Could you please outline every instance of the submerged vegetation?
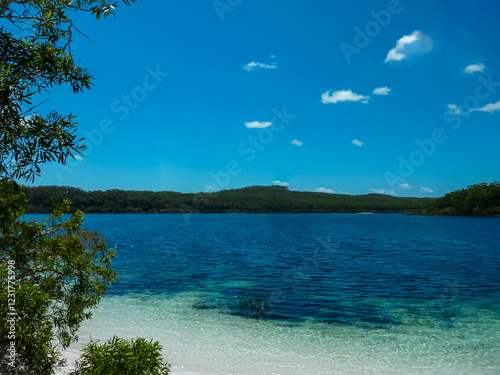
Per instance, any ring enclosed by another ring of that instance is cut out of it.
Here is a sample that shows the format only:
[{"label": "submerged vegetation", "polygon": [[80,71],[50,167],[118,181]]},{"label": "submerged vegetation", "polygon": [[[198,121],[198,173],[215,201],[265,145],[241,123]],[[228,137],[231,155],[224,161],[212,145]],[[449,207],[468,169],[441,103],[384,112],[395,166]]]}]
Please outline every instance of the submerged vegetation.
[{"label": "submerged vegetation", "polygon": [[255,318],[262,318],[267,317],[271,309],[271,303],[270,298],[263,293],[259,293],[254,290],[249,294],[243,294],[237,297],[237,301],[238,313],[244,316]]},{"label": "submerged vegetation", "polygon": [[86,213],[307,213],[350,213],[365,212],[388,213],[418,213],[425,209],[434,199],[430,198],[420,198],[398,197],[380,194],[354,195],[290,191],[286,187],[276,186],[256,186],[210,193],[181,193],[164,191],[160,192],[112,190],[87,192],[77,188],[52,186],[26,187],[24,191],[28,198],[26,209],[28,213],[42,213],[51,212],[53,203],[66,199],[72,200],[75,208],[80,209]]},{"label": "submerged vegetation", "polygon": [[477,184],[470,186],[466,189],[457,190],[447,194],[444,197],[434,200],[425,211],[426,214],[433,215],[466,216],[500,216],[500,182],[496,181],[488,184],[484,183]]}]

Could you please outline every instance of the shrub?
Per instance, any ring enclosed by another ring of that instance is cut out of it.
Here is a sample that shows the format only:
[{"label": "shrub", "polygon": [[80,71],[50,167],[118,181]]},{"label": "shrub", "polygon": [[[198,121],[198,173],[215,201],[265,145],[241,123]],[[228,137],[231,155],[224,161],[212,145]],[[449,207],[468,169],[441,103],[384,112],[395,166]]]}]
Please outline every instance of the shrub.
[{"label": "shrub", "polygon": [[136,338],[128,341],[115,336],[100,346],[99,341],[92,341],[83,349],[83,353],[77,364],[76,369],[69,375],[165,375],[170,374],[169,364],[163,361],[161,354],[162,349],[158,342],[148,341],[143,338]]}]

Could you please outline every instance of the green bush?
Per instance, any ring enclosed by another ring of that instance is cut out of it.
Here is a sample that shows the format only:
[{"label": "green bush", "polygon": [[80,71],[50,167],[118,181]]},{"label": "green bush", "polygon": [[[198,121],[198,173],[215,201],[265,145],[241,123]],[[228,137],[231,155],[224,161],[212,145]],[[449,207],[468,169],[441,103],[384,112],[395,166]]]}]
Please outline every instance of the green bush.
[{"label": "green bush", "polygon": [[97,306],[101,298],[117,276],[111,265],[115,252],[107,248],[105,240],[96,233],[81,228],[83,221],[83,212],[77,211],[65,221],[63,214],[69,211],[69,202],[65,201],[54,209],[54,214],[41,222],[24,219],[22,206],[26,199],[20,187],[12,183],[0,182],[0,374],[16,374],[51,375],[60,364],[60,349],[66,348],[77,339],[78,330],[82,322],[92,317],[92,309]]},{"label": "green bush", "polygon": [[98,341],[92,341],[83,349],[83,353],[80,359],[77,363],[77,367],[70,375],[165,375],[170,373],[169,369],[170,365],[163,361],[161,354],[162,349],[158,342],[148,341],[143,338],[136,338],[129,341],[115,336],[100,346]]}]

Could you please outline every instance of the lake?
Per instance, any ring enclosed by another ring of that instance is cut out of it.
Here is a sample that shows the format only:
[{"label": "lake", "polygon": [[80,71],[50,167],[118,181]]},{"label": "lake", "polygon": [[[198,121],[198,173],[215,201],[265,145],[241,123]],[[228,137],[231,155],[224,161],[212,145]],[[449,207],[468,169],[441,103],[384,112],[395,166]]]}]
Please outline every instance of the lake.
[{"label": "lake", "polygon": [[81,341],[68,352],[74,354],[90,339],[106,339],[115,334],[127,338],[139,336],[159,340],[174,374],[253,374],[366,374],[500,374],[500,218],[432,217],[384,214],[252,214],[146,215],[89,215],[85,215],[85,226],[102,234],[117,251],[114,266],[121,278],[109,291],[94,314],[94,319],[85,323],[80,332]]}]

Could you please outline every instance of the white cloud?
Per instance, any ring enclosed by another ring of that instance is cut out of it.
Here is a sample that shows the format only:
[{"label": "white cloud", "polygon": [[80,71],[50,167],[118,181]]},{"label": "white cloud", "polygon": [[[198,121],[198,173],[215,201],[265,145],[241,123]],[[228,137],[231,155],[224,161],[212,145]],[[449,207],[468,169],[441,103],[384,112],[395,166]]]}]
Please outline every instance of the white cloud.
[{"label": "white cloud", "polygon": [[399,185],[400,188],[405,189],[412,189],[412,187],[407,183],[403,183]]},{"label": "white cloud", "polygon": [[370,191],[377,194],[394,195],[395,195],[395,192],[392,190],[388,191],[383,189],[370,189]]},{"label": "white cloud", "polygon": [[272,125],[272,122],[250,121],[252,122],[245,122],[245,126],[248,128],[255,128],[259,129],[266,128]]},{"label": "white cloud", "polygon": [[364,142],[360,141],[356,139],[355,138],[352,142],[352,144],[356,145],[357,146],[363,146]]},{"label": "white cloud", "polygon": [[426,187],[421,187],[420,191],[423,193],[434,193],[434,190],[431,189]]},{"label": "white cloud", "polygon": [[483,112],[487,112],[491,113],[500,111],[500,101],[499,101],[495,103],[491,103],[479,108],[473,109],[472,108],[469,112],[479,111]]},{"label": "white cloud", "polygon": [[205,189],[209,191],[213,191],[214,189],[214,187],[209,185],[210,186],[206,186]]},{"label": "white cloud", "polygon": [[275,63],[268,64],[257,62],[249,62],[251,63],[245,64],[242,67],[243,70],[251,71],[257,69],[275,69],[277,68],[277,64]]},{"label": "white cloud", "polygon": [[462,113],[461,108],[460,108],[455,104],[449,104],[447,106],[449,110],[449,114],[452,115],[460,115]]},{"label": "white cloud", "polygon": [[370,98],[369,96],[365,96],[354,93],[350,90],[341,90],[332,92],[330,90],[322,94],[322,103],[329,104],[333,104],[339,102],[356,102],[360,101],[363,103],[367,103]]},{"label": "white cloud", "polygon": [[432,50],[432,39],[428,36],[417,30],[412,33],[412,34],[404,36],[398,40],[395,47],[389,51],[386,58],[384,62],[386,63],[392,61],[400,61],[407,58],[412,55],[416,55],[428,53]]},{"label": "white cloud", "polygon": [[289,183],[288,182],[284,182],[277,180],[273,181],[272,180],[273,185],[282,186],[288,187],[289,185]]},{"label": "white cloud", "polygon": [[269,57],[274,58],[272,59],[276,58],[276,55],[270,55]]},{"label": "white cloud", "polygon": [[291,143],[297,146],[302,146],[303,144],[303,142],[296,139],[295,139],[291,141]]},{"label": "white cloud", "polygon": [[379,87],[374,89],[373,92],[374,95],[388,95],[391,90],[387,87]]},{"label": "white cloud", "polygon": [[483,72],[485,68],[485,65],[481,63],[475,63],[477,64],[470,65],[465,68],[463,72],[467,74],[472,74],[476,72]]},{"label": "white cloud", "polygon": [[82,156],[78,155],[73,155],[73,158],[77,160],[84,160]]},{"label": "white cloud", "polygon": [[324,193],[335,194],[335,191],[331,189],[323,188],[325,187],[319,187],[321,188],[316,188],[315,191],[317,192]]}]

